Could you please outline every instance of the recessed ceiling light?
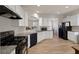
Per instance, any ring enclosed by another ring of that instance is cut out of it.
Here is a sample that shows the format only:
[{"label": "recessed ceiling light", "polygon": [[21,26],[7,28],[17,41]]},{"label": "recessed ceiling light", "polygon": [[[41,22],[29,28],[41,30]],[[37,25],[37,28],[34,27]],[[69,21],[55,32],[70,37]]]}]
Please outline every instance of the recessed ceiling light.
[{"label": "recessed ceiling light", "polygon": [[69,8],[69,6],[65,6],[65,8]]}]

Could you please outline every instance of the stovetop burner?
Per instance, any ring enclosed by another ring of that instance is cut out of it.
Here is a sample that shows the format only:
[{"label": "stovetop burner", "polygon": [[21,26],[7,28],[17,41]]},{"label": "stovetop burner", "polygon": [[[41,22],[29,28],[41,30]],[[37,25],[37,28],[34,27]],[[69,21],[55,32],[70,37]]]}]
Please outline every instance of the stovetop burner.
[{"label": "stovetop burner", "polygon": [[6,46],[7,45],[16,45],[22,40],[18,41],[20,40],[15,40],[11,42],[7,42]]},{"label": "stovetop burner", "polygon": [[11,45],[16,45],[20,42],[25,39],[25,36],[14,36],[14,31],[6,31],[4,32],[0,32],[0,46],[4,46]]},{"label": "stovetop burner", "polygon": [[5,46],[14,45],[18,45],[18,43],[20,43],[23,39],[24,41],[25,37],[15,37],[14,40],[8,40],[8,38],[6,42],[1,42],[1,46]]},{"label": "stovetop burner", "polygon": [[21,40],[17,39],[19,40],[8,41],[4,43],[1,43],[1,46],[5,46],[14,45],[18,45],[18,43],[19,43],[23,40]]}]

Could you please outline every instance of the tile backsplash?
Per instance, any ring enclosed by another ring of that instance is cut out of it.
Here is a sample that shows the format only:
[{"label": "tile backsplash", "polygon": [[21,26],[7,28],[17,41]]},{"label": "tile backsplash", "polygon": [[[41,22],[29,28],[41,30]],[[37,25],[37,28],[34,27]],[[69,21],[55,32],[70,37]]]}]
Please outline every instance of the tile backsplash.
[{"label": "tile backsplash", "polygon": [[15,35],[16,34],[25,30],[25,27],[21,27],[19,26],[19,22],[20,21],[11,19],[5,18],[0,16],[0,32],[6,31],[13,30],[15,31]]}]

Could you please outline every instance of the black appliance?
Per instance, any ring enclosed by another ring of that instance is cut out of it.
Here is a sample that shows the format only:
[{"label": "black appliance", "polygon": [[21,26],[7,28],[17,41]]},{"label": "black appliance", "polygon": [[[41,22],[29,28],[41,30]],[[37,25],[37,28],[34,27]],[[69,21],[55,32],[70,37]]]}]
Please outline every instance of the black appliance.
[{"label": "black appliance", "polygon": [[47,27],[42,27],[41,30],[43,31],[47,31]]},{"label": "black appliance", "polygon": [[34,34],[30,34],[30,48],[35,45],[37,44],[37,33],[32,33]]},{"label": "black appliance", "polygon": [[23,40],[19,43],[17,45],[15,53],[18,54],[27,54],[28,52],[28,47],[27,49],[28,44],[26,40],[28,38],[24,38],[24,40]]},{"label": "black appliance", "polygon": [[11,19],[22,19],[19,15],[14,12],[5,6],[4,5],[0,5],[0,16],[1,16]]},{"label": "black appliance", "polygon": [[25,48],[26,50],[25,51],[28,49],[27,48],[28,42],[27,44],[28,40],[27,42],[28,38],[29,37],[21,36],[14,36],[14,31],[6,31],[4,32],[0,32],[0,46],[7,46],[16,45],[15,51],[16,49],[15,53],[18,54],[20,54],[25,53],[23,52]]},{"label": "black appliance", "polygon": [[68,33],[67,32],[72,30],[72,26],[71,28],[70,22],[63,22],[61,26],[59,28],[59,37],[64,39],[67,40],[68,40],[67,38],[68,34],[67,36]]}]

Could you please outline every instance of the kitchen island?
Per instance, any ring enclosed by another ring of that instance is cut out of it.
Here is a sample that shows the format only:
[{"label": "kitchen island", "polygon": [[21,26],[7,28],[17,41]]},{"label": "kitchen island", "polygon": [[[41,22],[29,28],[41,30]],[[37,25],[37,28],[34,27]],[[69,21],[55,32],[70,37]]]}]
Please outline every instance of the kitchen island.
[{"label": "kitchen island", "polygon": [[28,37],[26,36],[14,36],[14,32],[15,31],[12,30],[8,31],[0,32],[0,41],[1,39],[0,46],[0,54],[12,54],[10,53],[15,54],[23,54],[29,52],[27,51],[26,51],[28,44],[27,46],[28,42],[27,44],[28,40],[27,42]]},{"label": "kitchen island", "polygon": [[[29,31],[28,33],[27,31],[24,31],[25,32],[19,33],[19,34],[16,34],[16,36],[28,36],[28,48],[30,48],[32,43],[31,43],[31,40],[33,40],[33,38],[35,38],[35,40],[34,40],[36,43],[38,43],[46,39],[52,39],[53,38],[53,30],[47,30],[47,31]],[[31,38],[32,34],[34,37]],[[35,34],[35,33],[37,33]],[[34,35],[33,34],[34,34]],[[37,35],[36,34],[37,34]]]},{"label": "kitchen island", "polygon": [[43,31],[37,32],[37,39],[38,37],[37,41],[38,43],[42,41],[43,40],[48,39],[52,39],[53,37],[53,31],[51,30],[46,30],[48,31]]}]

